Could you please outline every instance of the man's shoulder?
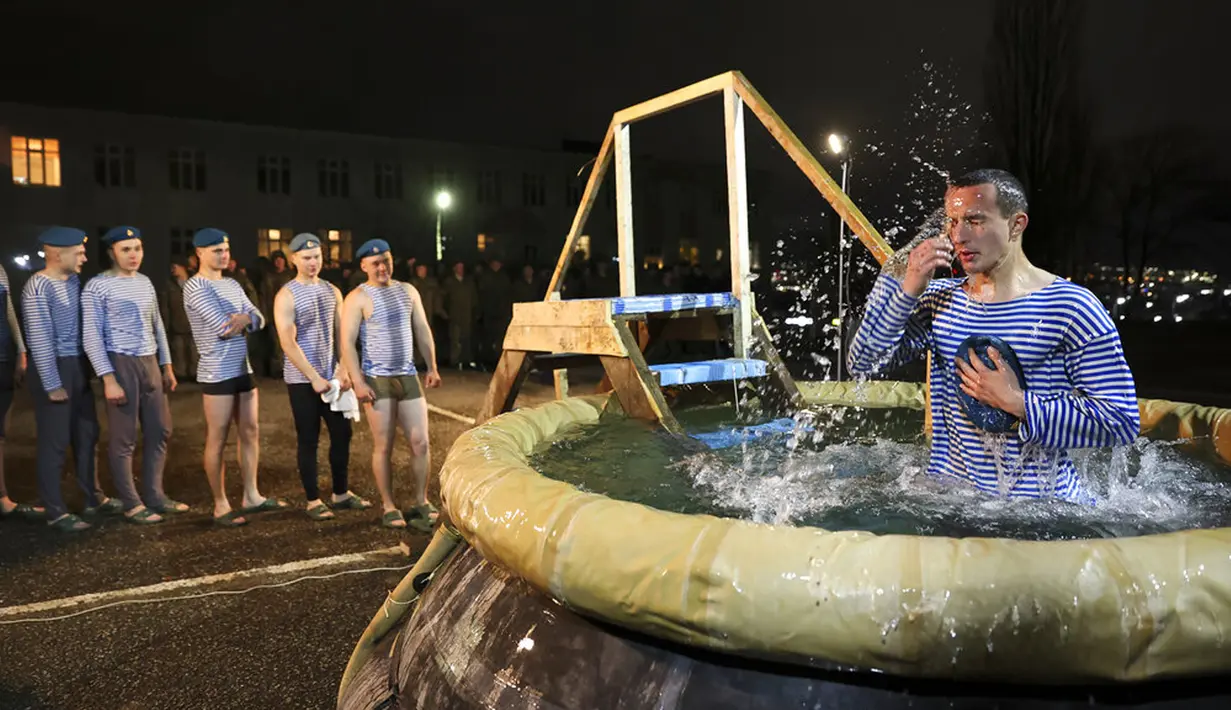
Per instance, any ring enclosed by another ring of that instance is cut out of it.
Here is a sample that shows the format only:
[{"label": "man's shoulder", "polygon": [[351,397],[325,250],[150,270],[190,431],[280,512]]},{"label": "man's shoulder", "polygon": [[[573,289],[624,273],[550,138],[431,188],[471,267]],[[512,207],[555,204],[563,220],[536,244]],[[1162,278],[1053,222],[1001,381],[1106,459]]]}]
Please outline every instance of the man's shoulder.
[{"label": "man's shoulder", "polygon": [[1090,289],[1062,277],[1057,277],[1055,281],[1041,292],[1051,300],[1078,309],[1095,311],[1102,314],[1106,314],[1106,307]]}]

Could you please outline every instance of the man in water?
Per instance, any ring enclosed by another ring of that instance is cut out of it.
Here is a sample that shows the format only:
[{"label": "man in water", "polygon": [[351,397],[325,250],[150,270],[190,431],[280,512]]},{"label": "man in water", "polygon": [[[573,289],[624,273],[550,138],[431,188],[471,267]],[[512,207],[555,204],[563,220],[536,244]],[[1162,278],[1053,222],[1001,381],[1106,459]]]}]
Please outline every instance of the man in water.
[{"label": "man in water", "polygon": [[[83,347],[97,376],[103,380],[108,424],[108,456],[112,478],[127,521],[138,524],[161,523],[163,513],[186,513],[188,505],[167,498],[162,486],[171,422],[167,393],[174,391],[177,382],[173,372],[165,329],[158,309],[156,292],[150,279],[139,272],[144,253],[141,232],[136,227],[122,226],[109,230],[101,239],[110,250],[112,268],[91,279],[82,293]],[[139,496],[133,477],[133,455],[136,447],[138,424],[143,434],[142,492]]]},{"label": "man in water", "polygon": [[90,529],[90,524],[66,510],[60,488],[60,476],[70,445],[73,450],[77,482],[85,497],[87,506],[85,513],[119,514],[122,510],[121,502],[106,497],[99,482],[95,462],[99,426],[82,347],[79,275],[86,260],[86,233],[75,228],[51,227],[40,235],[39,242],[45,255],[45,268],[27,281],[22,293],[22,309],[30,361],[27,382],[34,401],[37,432],[37,481],[49,525],[63,532],[72,533]]},{"label": "man in water", "polygon": [[[203,464],[214,498],[213,520],[216,525],[230,528],[248,524],[243,514],[289,507],[285,500],[261,496],[257,485],[259,452],[258,395],[249,360],[245,334],[264,328],[265,319],[235,280],[222,276],[229,263],[229,235],[215,228],[204,228],[195,233],[193,242],[201,269],[184,284],[184,303],[199,354],[197,379],[201,386],[206,424],[206,438]],[[233,418],[238,424],[238,457],[243,486],[243,512],[232,511],[224,484],[224,450]]]},{"label": "man in water", "polygon": [[[1086,499],[1067,449],[1127,445],[1139,435],[1140,422],[1133,378],[1125,360],[1117,330],[1101,303],[1090,291],[1032,265],[1023,252],[1023,235],[1029,221],[1025,191],[1017,178],[1002,170],[982,169],[952,181],[945,194],[945,224],[937,237],[924,239],[911,249],[902,279],[883,273],[876,283],[849,355],[850,372],[863,375],[891,368],[927,353],[932,354],[930,384],[933,427],[929,475],[957,477],[984,491],[1005,493],[1013,497],[1057,497],[1070,500]],[[1013,415],[1019,421],[998,454],[959,403],[959,389],[974,400]],[[988,368],[971,352],[968,364],[957,360],[959,345],[971,335],[994,336],[1011,346],[1022,367],[1026,386],[1021,388],[1003,353],[988,349],[995,368]],[[966,272],[965,278],[932,279],[935,269],[949,267],[955,252]]]},{"label": "man in water", "polygon": [[[372,504],[348,491],[348,466],[352,431],[351,422],[343,412],[335,411],[320,396],[331,391],[335,377],[338,391],[351,390],[351,382],[346,369],[338,367],[337,333],[343,297],[337,287],[319,277],[324,262],[320,240],[315,234],[301,233],[290,242],[290,252],[296,268],[295,277],[280,288],[273,301],[276,330],[285,359],[282,369],[296,431],[298,465],[306,498],[306,514],[316,522],[335,518],[331,508],[364,510]],[[320,499],[317,464],[321,418],[326,422],[330,441],[328,457],[332,475],[332,505],[327,505]]]},{"label": "man in water", "polygon": [[[372,468],[383,507],[382,525],[391,528],[405,528],[408,522],[395,504],[392,492],[391,455],[397,429],[401,428],[411,448],[411,464],[415,487],[415,505],[408,511],[409,523],[418,529],[429,531],[439,515],[425,497],[430,459],[427,404],[423,396],[414,362],[413,345],[417,342],[427,368],[424,384],[430,389],[440,385],[433,338],[420,295],[412,285],[392,279],[393,262],[388,243],[379,238],[363,243],[357,254],[368,280],[346,295],[342,318],[342,355],[358,400],[367,404],[366,411],[373,438]],[[355,348],[356,337],[362,337],[362,365]]]}]

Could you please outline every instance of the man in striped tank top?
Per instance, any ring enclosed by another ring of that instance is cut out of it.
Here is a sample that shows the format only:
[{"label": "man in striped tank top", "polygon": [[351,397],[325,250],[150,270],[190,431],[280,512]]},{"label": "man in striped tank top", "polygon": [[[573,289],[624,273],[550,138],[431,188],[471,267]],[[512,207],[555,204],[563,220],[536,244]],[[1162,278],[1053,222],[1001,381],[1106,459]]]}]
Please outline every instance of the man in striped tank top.
[{"label": "man in striped tank top", "polygon": [[[337,335],[340,319],[342,296],[338,288],[318,277],[324,263],[320,240],[315,234],[302,233],[290,242],[291,257],[296,268],[296,277],[280,288],[273,302],[276,330],[284,359],[283,370],[297,436],[297,459],[306,498],[306,514],[315,521],[329,520],[335,517],[331,509],[367,509],[372,504],[348,490],[348,465],[352,433],[351,422],[342,412],[336,411],[321,397],[336,388],[340,392],[351,390],[351,382],[346,369],[338,367]],[[331,507],[320,500],[317,466],[321,418],[325,421],[330,437],[329,460],[332,477]]]},{"label": "man in striped tank top", "polygon": [[9,422],[10,409],[15,391],[24,381],[27,370],[27,353],[20,326],[13,303],[10,283],[7,272],[0,265],[0,300],[3,304],[4,313],[0,320],[0,521],[18,517],[28,520],[42,520],[46,512],[44,508],[26,503],[17,503],[9,497],[5,482],[4,456],[5,452],[5,437]]},{"label": "man in striped tank top", "polygon": [[[95,374],[103,380],[108,422],[108,459],[117,495],[124,504],[126,521],[139,524],[151,524],[163,521],[162,513],[181,513],[189,510],[186,504],[166,498],[162,483],[171,424],[167,392],[174,391],[177,384],[172,368],[167,339],[152,281],[138,270],[143,262],[143,244],[140,231],[131,225],[111,228],[102,238],[110,251],[113,267],[90,280],[82,293],[83,343]],[[142,496],[137,492],[132,471],[139,424],[143,433]]]},{"label": "man in striped tank top", "polygon": [[[873,289],[862,324],[850,348],[849,363],[852,373],[866,374],[892,367],[929,352],[932,357],[929,383],[933,424],[929,474],[963,480],[982,490],[1012,497],[1051,497],[1088,502],[1092,497],[1083,488],[1067,449],[1127,445],[1139,435],[1140,421],[1133,377],[1125,360],[1117,329],[1100,302],[1090,291],[1031,264],[1022,250],[1023,235],[1028,223],[1028,205],[1022,184],[1006,171],[978,170],[952,182],[945,194],[945,221],[938,237],[922,239],[912,250],[902,278],[882,274]],[[995,336],[1012,348],[1025,377],[1021,387],[1004,354],[989,348],[993,369],[968,350],[969,363],[957,360],[959,346],[970,336]],[[979,429],[959,401],[959,393],[1015,417],[1013,432],[992,435]],[[935,269],[949,267],[955,252],[966,272],[965,278],[932,279]]]},{"label": "man in striped tank top", "polygon": [[85,233],[75,228],[53,227],[40,234],[39,242],[45,255],[46,268],[31,277],[23,289],[22,310],[32,365],[27,382],[34,401],[37,431],[37,473],[39,490],[49,524],[62,532],[78,532],[92,527],[80,518],[68,512],[60,492],[60,476],[70,445],[73,450],[77,482],[86,498],[86,513],[118,514],[122,509],[121,502],[105,497],[98,479],[95,462],[96,446],[99,430],[94,400],[82,351],[79,272],[86,261]]},{"label": "man in striped tank top", "polygon": [[[238,527],[248,523],[243,514],[288,507],[290,503],[281,499],[261,496],[257,485],[259,453],[258,395],[249,362],[245,334],[264,328],[265,319],[235,280],[222,276],[230,260],[229,235],[215,228],[204,228],[194,234],[194,245],[200,271],[184,283],[184,303],[199,355],[197,380],[201,385],[207,430],[204,457],[204,467],[214,498],[213,520],[217,526]],[[224,450],[232,420],[237,423],[239,464],[243,486],[243,506],[241,512],[232,509],[224,487]]]},{"label": "man in striped tank top", "polygon": [[[433,336],[418,292],[412,285],[392,279],[393,262],[387,242],[374,238],[363,244],[357,253],[367,281],[350,292],[345,299],[341,324],[343,364],[349,371],[357,398],[366,404],[367,416],[374,440],[372,459],[373,474],[383,505],[382,525],[392,528],[405,528],[408,522],[419,530],[429,531],[439,514],[426,498],[426,486],[430,460],[427,406],[416,373],[413,347],[416,340],[427,369],[424,383],[429,389],[440,385]],[[411,446],[411,464],[415,487],[415,504],[404,516],[394,503],[391,475],[392,446],[399,426]],[[355,346],[356,338],[362,338],[362,364]]]}]

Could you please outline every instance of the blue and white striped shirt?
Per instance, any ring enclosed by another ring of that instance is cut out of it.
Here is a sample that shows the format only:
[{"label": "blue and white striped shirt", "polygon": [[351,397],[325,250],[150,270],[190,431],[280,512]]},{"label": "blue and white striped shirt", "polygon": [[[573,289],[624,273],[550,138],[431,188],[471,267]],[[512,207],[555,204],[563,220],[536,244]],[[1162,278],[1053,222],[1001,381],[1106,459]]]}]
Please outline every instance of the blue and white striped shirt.
[{"label": "blue and white striped shirt", "polygon": [[265,319],[248,298],[239,284],[233,279],[224,277],[216,280],[208,279],[198,274],[188,279],[183,286],[184,304],[199,355],[197,381],[205,384],[221,382],[252,373],[248,360],[246,339],[242,333],[227,338],[223,338],[230,316],[237,314],[248,314],[252,322],[248,330],[254,332],[264,327]]},{"label": "blue and white striped shirt", "polygon": [[170,356],[164,325],[158,308],[156,292],[149,278],[139,273],[126,277],[104,272],[88,281],[82,293],[83,347],[98,377],[115,372],[108,353],[139,357],[157,354],[160,365],[170,364]]},{"label": "blue and white striped shirt", "polygon": [[[333,379],[336,361],[335,341],[336,335],[336,316],[338,304],[333,285],[323,280],[315,284],[305,284],[292,279],[284,286],[293,298],[296,341],[314,370],[326,379]],[[290,384],[307,384],[311,379],[295,367],[290,358],[284,354],[284,381]]]},{"label": "blue and white striped shirt", "polygon": [[416,374],[414,359],[412,324],[412,301],[405,284],[392,279],[387,287],[379,287],[366,284],[360,285],[372,300],[372,314],[360,325],[360,337],[362,348],[362,372],[368,376],[396,376]]},{"label": "blue and white striped shirt", "polygon": [[62,281],[52,279],[41,273],[36,273],[27,282],[22,293],[22,314],[27,337],[27,350],[46,392],[51,392],[62,387],[56,358],[82,356],[80,299],[81,289],[78,274],[71,274]]},{"label": "blue and white striped shirt", "polygon": [[12,295],[10,291],[10,282],[6,271],[0,265],[0,362],[9,362],[13,340],[7,316],[7,311]]},{"label": "blue and white striped shirt", "polygon": [[[1101,303],[1086,289],[1062,279],[1023,297],[1000,303],[983,303],[970,299],[962,287],[965,279],[933,280],[919,299],[907,295],[898,281],[882,274],[873,288],[861,327],[851,345],[849,364],[852,373],[868,374],[901,365],[929,351],[933,357],[929,383],[933,426],[929,474],[958,477],[985,491],[1002,492],[1007,480],[1011,497],[1042,497],[1050,494],[1073,501],[1086,496],[1067,449],[1126,445],[1140,433],[1140,417],[1132,375],[1125,360],[1118,332]],[[1026,416],[1016,435],[992,435],[977,430],[958,402],[960,383],[955,360],[958,346],[970,335],[998,336],[1013,348],[1026,378],[1025,400]],[[1002,448],[999,462],[994,448]]]}]

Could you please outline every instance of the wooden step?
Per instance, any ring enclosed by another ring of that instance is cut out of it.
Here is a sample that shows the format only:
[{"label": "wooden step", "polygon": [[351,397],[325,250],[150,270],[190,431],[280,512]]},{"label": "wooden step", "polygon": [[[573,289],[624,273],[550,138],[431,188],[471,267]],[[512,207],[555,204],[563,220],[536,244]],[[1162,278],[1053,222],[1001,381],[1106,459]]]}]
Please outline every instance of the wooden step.
[{"label": "wooden step", "polygon": [[762,377],[767,375],[767,362],[761,360],[730,358],[691,362],[650,365],[649,370],[656,375],[660,386],[684,385]]}]

